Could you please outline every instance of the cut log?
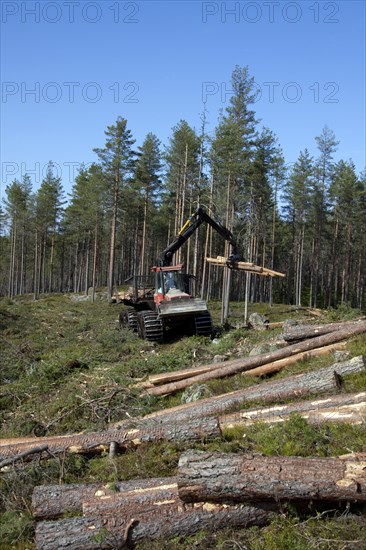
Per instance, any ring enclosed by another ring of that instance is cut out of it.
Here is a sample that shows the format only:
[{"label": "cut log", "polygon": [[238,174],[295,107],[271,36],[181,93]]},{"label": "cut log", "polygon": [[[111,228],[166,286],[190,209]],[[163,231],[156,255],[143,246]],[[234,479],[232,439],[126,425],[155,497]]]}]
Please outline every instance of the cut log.
[{"label": "cut log", "polygon": [[73,453],[91,455],[105,451],[113,441],[120,451],[137,446],[145,442],[155,442],[163,440],[170,441],[189,441],[207,439],[220,437],[220,431],[217,419],[201,419],[185,423],[148,423],[142,420],[136,429],[120,430],[110,430],[103,432],[47,437],[39,437],[31,440],[27,437],[25,441],[21,439],[10,444],[0,444],[0,457],[5,458],[13,458],[20,453],[24,453],[38,444],[47,445],[50,453],[55,454],[67,451]]},{"label": "cut log", "polygon": [[224,415],[219,418],[221,429],[225,429],[229,430],[238,426],[249,426],[257,422],[262,422],[270,424],[283,422],[287,420],[295,413],[303,417],[311,424],[320,424],[327,421],[348,423],[353,424],[361,424],[366,422],[366,392],[336,395],[322,399],[304,401],[283,405],[253,409],[247,409],[237,413]]},{"label": "cut log", "polygon": [[146,420],[151,418],[177,422],[188,421],[194,418],[222,414],[230,408],[241,407],[246,403],[256,401],[264,403],[274,402],[292,398],[298,398],[321,393],[331,393],[339,389],[339,378],[349,374],[359,373],[365,370],[365,361],[362,355],[345,362],[337,363],[332,366],[260,384],[247,388],[174,407],[157,411],[146,416]]},{"label": "cut log", "polygon": [[40,522],[36,528],[36,546],[38,550],[100,550],[133,546],[143,540],[161,539],[166,540],[177,537],[185,537],[190,536],[201,530],[214,531],[225,528],[246,528],[254,525],[261,526],[268,524],[274,516],[273,512],[253,506],[231,506],[208,503],[202,503],[191,506],[185,506],[181,503],[164,507],[157,507],[153,510],[138,514],[136,518],[129,515],[118,514],[110,516],[103,516],[75,518],[54,521]]},{"label": "cut log", "polygon": [[227,453],[216,453],[189,451],[181,456],[178,469],[178,485],[180,498],[186,502],[199,502],[205,500],[217,502],[242,502],[276,500],[308,500],[366,502],[366,461],[356,459],[285,457],[272,457],[250,456]]},{"label": "cut log", "polygon": [[276,373],[288,366],[295,364],[299,362],[308,360],[314,357],[325,355],[341,350],[345,349],[346,342],[339,342],[339,343],[330,345],[300,353],[287,358],[269,363],[262,366],[251,369],[242,373],[243,376],[263,376]]},{"label": "cut log", "polygon": [[109,484],[96,483],[90,484],[48,485],[35,487],[32,497],[32,509],[34,517],[38,519],[49,519],[58,518],[65,514],[72,514],[79,515],[82,513],[83,503],[91,501],[95,498],[101,498],[116,495],[114,494],[123,495],[133,494],[137,491],[146,491],[150,489],[157,489],[168,484],[176,483],[176,478],[157,478],[126,481]]},{"label": "cut log", "polygon": [[[287,358],[267,364],[262,367],[257,367],[243,373],[243,375],[262,376],[271,373],[277,372],[288,365],[314,357],[330,353],[334,351],[345,349],[345,342],[339,342],[341,343],[334,344],[306,352],[303,352],[295,355],[290,358]],[[156,386],[189,378],[203,373],[212,371],[216,368],[221,368],[222,363],[218,364],[213,363],[213,364],[196,367],[154,375],[150,375],[147,380],[141,383],[137,384],[138,387],[149,388]]]},{"label": "cut log", "polygon": [[[279,277],[284,278],[285,274],[260,266],[250,262],[237,261],[229,264],[232,269],[239,270],[263,276]],[[213,265],[220,266],[224,267],[228,265],[228,261],[226,257],[218,256],[216,258],[212,258],[206,257],[207,262]]]},{"label": "cut log", "polygon": [[274,361],[295,355],[299,353],[322,347],[346,340],[351,337],[366,332],[366,321],[362,321],[356,325],[321,336],[310,339],[287,347],[276,351],[242,359],[218,363],[214,370],[183,380],[153,388],[146,389],[145,392],[149,395],[168,395],[176,392],[194,384],[200,384],[210,380],[229,376],[255,368]]},{"label": "cut log", "polygon": [[351,321],[312,326],[307,324],[307,325],[300,324],[302,325],[287,326],[283,334],[283,339],[288,342],[297,342],[305,339],[312,338],[340,330],[344,330],[353,326],[356,326],[361,322],[365,320],[365,318]]},{"label": "cut log", "polygon": [[91,498],[83,502],[83,516],[95,517],[116,515],[121,517],[136,516],[141,513],[150,512],[158,508],[168,508],[172,505],[177,506],[181,503],[178,494],[177,478],[167,478],[165,483],[154,486],[143,487],[136,490],[125,492],[116,492],[112,494],[103,495],[98,492]]}]

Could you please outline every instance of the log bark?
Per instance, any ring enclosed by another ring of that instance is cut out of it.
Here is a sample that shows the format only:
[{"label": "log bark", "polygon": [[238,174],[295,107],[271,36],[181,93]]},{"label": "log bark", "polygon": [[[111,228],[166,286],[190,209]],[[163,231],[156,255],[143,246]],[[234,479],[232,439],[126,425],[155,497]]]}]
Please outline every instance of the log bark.
[{"label": "log bark", "polygon": [[82,514],[83,503],[91,501],[95,498],[105,498],[117,494],[120,496],[133,494],[137,491],[141,491],[145,492],[151,489],[157,490],[161,487],[170,484],[176,483],[176,478],[153,478],[118,482],[107,484],[98,483],[88,484],[48,485],[35,487],[32,497],[32,508],[33,516],[37,519],[51,519],[58,518],[65,514]]},{"label": "log bark", "polygon": [[364,318],[352,321],[343,322],[312,326],[307,324],[308,325],[296,325],[287,327],[283,334],[283,339],[287,342],[297,342],[305,339],[312,338],[334,332],[338,330],[345,330],[350,327],[357,326],[361,322],[365,320]]},{"label": "log bark", "polygon": [[205,500],[217,502],[242,502],[276,500],[301,500],[366,502],[366,461],[356,459],[285,457],[272,457],[250,456],[226,453],[215,453],[191,451],[181,455],[178,470],[178,486],[180,498],[186,502],[199,502]]},{"label": "log bark", "polygon": [[167,422],[163,424],[155,422],[140,421],[140,425],[133,429],[120,430],[116,429],[98,433],[78,434],[61,436],[45,437],[14,441],[9,444],[0,444],[0,457],[12,459],[19,453],[25,453],[36,445],[43,444],[48,446],[48,451],[53,454],[66,452],[90,455],[97,454],[108,449],[109,446],[113,441],[120,452],[146,442],[169,441],[190,441],[217,438],[221,435],[217,419],[199,419],[184,424]]},{"label": "log bark", "polygon": [[226,410],[241,406],[246,403],[256,401],[264,403],[274,402],[292,398],[298,398],[316,394],[335,392],[339,387],[339,378],[349,374],[359,373],[365,370],[365,361],[362,355],[345,362],[335,364],[329,367],[323,368],[316,371],[311,371],[273,381],[266,382],[247,388],[186,404],[155,412],[145,417],[146,420],[151,418],[177,422],[188,421],[194,418],[223,414]]},{"label": "log bark", "polygon": [[251,409],[247,409],[237,413],[224,415],[219,418],[221,429],[229,430],[238,426],[249,426],[257,422],[262,422],[270,424],[283,422],[290,419],[291,415],[295,413],[303,417],[311,424],[320,424],[327,421],[360,424],[364,423],[366,419],[366,392],[349,394],[343,394],[320,399],[304,401],[284,405]]},{"label": "log bark", "polygon": [[254,525],[261,526],[268,524],[274,516],[273,512],[253,506],[230,506],[208,503],[202,503],[192,506],[180,505],[172,505],[168,508],[155,508],[152,512],[140,513],[135,517],[121,515],[74,518],[55,521],[40,522],[36,527],[36,542],[37,550],[93,550],[116,549],[132,546],[144,540],[162,539],[165,541],[172,538],[190,536],[201,530],[214,531],[225,528],[246,528]]},{"label": "log bark", "polygon": [[282,349],[276,350],[275,352],[262,354],[252,357],[219,363],[215,369],[209,372],[183,380],[148,389],[143,392],[149,395],[168,395],[176,392],[194,384],[200,384],[209,380],[221,378],[229,376],[255,368],[271,362],[295,355],[301,352],[304,352],[346,340],[351,337],[366,332],[366,321],[362,321],[353,326],[305,341],[298,344],[294,344]]},{"label": "log bark", "polygon": [[243,376],[263,376],[276,373],[288,366],[299,362],[308,360],[314,357],[325,355],[341,350],[345,349],[345,342],[339,342],[339,343],[326,346],[305,352],[300,353],[284,359],[272,362],[262,366],[251,369],[242,373]]}]

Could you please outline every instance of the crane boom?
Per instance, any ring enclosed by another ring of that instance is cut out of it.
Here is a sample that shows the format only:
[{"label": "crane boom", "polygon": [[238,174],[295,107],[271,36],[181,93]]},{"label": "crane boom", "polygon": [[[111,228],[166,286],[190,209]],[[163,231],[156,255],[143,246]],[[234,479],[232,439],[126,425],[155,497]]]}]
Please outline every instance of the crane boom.
[{"label": "crane boom", "polygon": [[237,244],[233,235],[230,230],[225,227],[220,223],[211,218],[202,207],[198,207],[197,209],[184,225],[173,242],[169,244],[167,248],[162,253],[160,257],[159,264],[162,266],[167,266],[171,265],[173,256],[192,235],[198,228],[204,222],[210,225],[214,229],[227,241],[228,241],[232,248],[231,254],[228,260],[228,266],[231,263],[240,259]]}]

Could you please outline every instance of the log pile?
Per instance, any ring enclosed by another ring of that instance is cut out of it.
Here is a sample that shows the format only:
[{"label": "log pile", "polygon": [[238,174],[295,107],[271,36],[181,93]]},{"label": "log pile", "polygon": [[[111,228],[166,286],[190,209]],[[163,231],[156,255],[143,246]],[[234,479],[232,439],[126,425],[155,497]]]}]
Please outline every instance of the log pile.
[{"label": "log pile", "polygon": [[[344,376],[365,371],[365,361],[362,355],[315,371],[311,371],[278,380],[270,381],[239,390],[154,412],[142,418],[134,420],[135,427],[125,427],[126,421],[113,429],[102,432],[57,436],[9,439],[0,441],[0,469],[19,460],[25,460],[33,457],[35,452],[43,452],[43,456],[50,457],[67,452],[81,454],[89,456],[108,451],[112,454],[135,448],[143,443],[163,441],[186,442],[221,438],[221,427],[227,425],[223,417],[217,418],[229,409],[237,409],[251,402],[273,403],[286,399],[304,397],[327,392],[333,394],[340,390]],[[363,413],[363,393],[356,399],[348,401],[348,408],[352,407],[353,413],[348,419],[355,422]],[[341,409],[341,399],[333,397],[335,410]],[[344,416],[352,411],[343,409]],[[289,414],[296,412],[289,407]],[[297,412],[301,413],[301,404]],[[243,411],[244,417],[247,411]],[[236,419],[240,421],[240,416]]]},{"label": "log pile", "polygon": [[171,394],[184,389],[195,384],[201,384],[210,380],[222,378],[245,372],[264,365],[288,358],[317,349],[345,341],[352,337],[366,332],[366,321],[362,320],[354,323],[347,323],[342,325],[342,327],[320,336],[316,336],[288,346],[270,353],[266,353],[250,357],[243,358],[222,362],[212,365],[206,365],[209,369],[197,374],[191,371],[188,378],[178,379],[172,382],[163,384],[144,389],[144,393],[149,395],[162,396]]},{"label": "log pile", "polygon": [[293,398],[299,398],[322,393],[333,393],[339,390],[342,383],[342,378],[348,374],[353,374],[365,371],[365,360],[363,356],[359,356],[348,361],[336,363],[328,367],[295,375],[280,379],[266,382],[236,391],[165,409],[146,415],[145,419],[173,420],[177,422],[188,421],[196,418],[222,414],[229,409],[239,408],[250,402],[257,401],[264,403],[276,402]]},{"label": "log pile", "polygon": [[[87,550],[130,547],[143,540],[161,538],[165,540],[180,536],[190,536],[201,529],[215,530],[226,528],[244,528],[253,525],[261,526],[267,524],[273,516],[274,506],[232,505],[207,502],[199,502],[187,504],[180,499],[176,478],[142,480],[117,484],[113,493],[108,487],[85,486],[73,487],[60,507],[60,494],[66,494],[65,489],[50,487],[36,488],[33,497],[33,511],[39,521],[36,527],[36,542],[38,550],[52,550],[66,548],[70,550]],[[70,497],[72,493],[72,513],[82,512],[82,517],[71,517],[50,522],[66,512],[70,515]],[[51,504],[48,513],[41,501],[45,499]]]},{"label": "log pile", "polygon": [[[38,550],[66,549],[71,550],[115,548],[128,547],[147,539],[182,537],[191,535],[201,529],[211,531],[224,528],[243,528],[253,525],[263,526],[269,523],[280,509],[279,502],[290,501],[359,502],[366,503],[366,456],[361,454],[335,458],[271,457],[190,451],[180,457],[177,477],[127,481],[107,485],[100,483],[37,487],[33,492],[32,509],[36,522],[36,544]],[[132,421],[124,422],[105,432],[48,437],[1,440],[0,445],[0,469],[19,460],[27,460],[38,454],[50,456],[71,452],[92,455],[109,449],[110,455],[136,447],[146,442],[165,441],[198,441],[221,437],[222,432],[240,425],[247,426],[259,421],[268,423],[283,422],[296,412],[312,424],[331,420],[353,423],[366,422],[366,392],[351,394],[338,393],[344,376],[365,371],[365,358],[360,356],[327,367],[280,379],[267,381],[244,389],[161,410]],[[166,395],[195,384],[240,373],[246,376],[261,376],[280,370],[292,362],[342,349],[347,338],[366,332],[366,320],[354,322],[326,325],[322,327],[286,327],[284,335],[289,345],[273,352],[151,377],[143,393],[153,395]],[[236,413],[226,412],[239,409],[251,402],[272,403],[290,399],[308,398],[326,392],[328,397],[245,410]]]},{"label": "log pile", "polygon": [[[38,550],[66,549],[70,550],[119,548],[131,547],[141,541],[160,538],[165,540],[180,536],[190,536],[200,530],[212,531],[224,528],[245,528],[253,525],[262,526],[268,524],[280,509],[279,503],[285,501],[303,502],[310,501],[366,503],[366,456],[361,454],[337,458],[270,457],[225,453],[190,451],[180,455],[177,477],[121,482],[111,487],[98,484],[84,485],[39,487],[35,489],[33,496],[33,513],[38,522],[36,528],[36,544]],[[66,512],[69,517],[61,519]]]}]

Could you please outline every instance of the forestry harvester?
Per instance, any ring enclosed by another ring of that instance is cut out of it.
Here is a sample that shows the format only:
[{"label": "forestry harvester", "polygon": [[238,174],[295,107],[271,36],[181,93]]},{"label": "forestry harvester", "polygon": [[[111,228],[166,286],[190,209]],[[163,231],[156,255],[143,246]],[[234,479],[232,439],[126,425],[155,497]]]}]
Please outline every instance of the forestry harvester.
[{"label": "forestry harvester", "polygon": [[192,235],[203,222],[207,223],[221,235],[232,247],[231,255],[227,260],[228,268],[239,259],[236,242],[231,232],[222,225],[211,218],[202,207],[198,207],[194,214],[188,219],[172,243],[162,252],[157,265],[151,268],[151,274],[147,276],[135,276],[132,280],[132,290],[124,295],[123,303],[133,307],[121,313],[119,318],[121,327],[127,327],[138,333],[141,338],[151,341],[162,342],[167,329],[184,328],[185,332],[198,335],[210,336],[212,332],[212,320],[205,301],[191,296],[191,285],[193,276],[183,272],[183,264],[172,265],[173,256]]}]

